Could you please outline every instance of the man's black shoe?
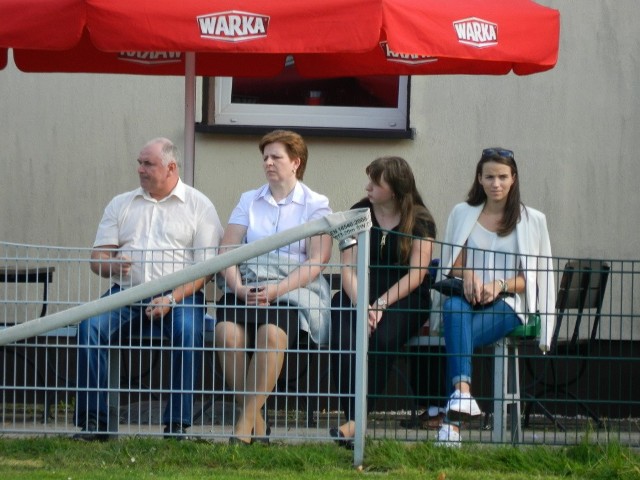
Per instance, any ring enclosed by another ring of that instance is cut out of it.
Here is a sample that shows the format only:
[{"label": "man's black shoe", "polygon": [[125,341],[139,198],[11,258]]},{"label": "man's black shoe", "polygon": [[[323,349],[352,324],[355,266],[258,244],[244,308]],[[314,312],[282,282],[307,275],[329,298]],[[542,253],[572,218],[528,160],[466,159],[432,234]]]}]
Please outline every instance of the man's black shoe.
[{"label": "man's black shoe", "polygon": [[177,423],[172,423],[165,426],[164,431],[164,439],[174,439],[178,441],[190,439],[187,435],[187,427],[181,424]]},{"label": "man's black shoe", "polygon": [[99,428],[97,422],[90,420],[80,433],[73,436],[73,440],[77,440],[91,442],[97,441],[102,442],[108,441],[109,437],[109,433],[99,433],[99,430],[103,432],[107,429],[105,425],[100,425]]}]

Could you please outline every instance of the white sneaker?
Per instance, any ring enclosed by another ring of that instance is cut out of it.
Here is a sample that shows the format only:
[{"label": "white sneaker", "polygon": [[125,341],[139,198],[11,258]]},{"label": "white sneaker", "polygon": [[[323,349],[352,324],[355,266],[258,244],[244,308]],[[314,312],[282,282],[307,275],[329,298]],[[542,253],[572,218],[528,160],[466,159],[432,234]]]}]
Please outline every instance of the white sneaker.
[{"label": "white sneaker", "polygon": [[446,413],[450,418],[455,419],[461,416],[469,416],[473,417],[481,415],[482,411],[474,398],[468,393],[463,393],[458,390],[455,390],[448,401],[446,408]]},{"label": "white sneaker", "polygon": [[453,428],[453,426],[449,424],[443,424],[438,433],[437,440],[435,445],[441,447],[450,447],[461,448],[461,441],[459,432]]}]

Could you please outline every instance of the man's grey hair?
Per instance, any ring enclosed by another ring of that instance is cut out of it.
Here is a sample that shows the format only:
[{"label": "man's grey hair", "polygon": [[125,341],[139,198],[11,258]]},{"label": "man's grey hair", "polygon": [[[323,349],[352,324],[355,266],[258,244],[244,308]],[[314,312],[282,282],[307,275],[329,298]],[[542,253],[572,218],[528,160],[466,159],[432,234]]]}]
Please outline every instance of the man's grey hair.
[{"label": "man's grey hair", "polygon": [[165,166],[169,165],[172,161],[175,162],[178,168],[182,168],[180,154],[178,147],[174,145],[172,141],[166,138],[162,137],[158,137],[148,142],[147,145],[150,145],[158,143],[162,144],[161,152],[162,164]]}]

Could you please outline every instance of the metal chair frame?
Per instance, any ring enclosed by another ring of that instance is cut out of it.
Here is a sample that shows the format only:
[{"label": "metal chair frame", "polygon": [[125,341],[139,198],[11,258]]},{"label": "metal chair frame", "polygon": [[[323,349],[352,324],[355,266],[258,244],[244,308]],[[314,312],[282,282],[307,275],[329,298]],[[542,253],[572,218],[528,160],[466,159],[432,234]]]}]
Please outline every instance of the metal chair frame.
[{"label": "metal chair frame", "polygon": [[[585,373],[589,359],[583,354],[597,338],[604,296],[611,267],[604,261],[588,260],[569,260],[566,264],[560,284],[556,303],[557,317],[550,353],[542,357],[543,367],[537,374],[533,365],[533,358],[527,358],[526,368],[534,380],[526,389],[528,393],[524,396],[528,399],[524,412],[524,426],[529,427],[530,416],[535,406],[562,431],[566,431],[565,427],[549,410],[541,401],[550,397],[560,398],[559,393],[574,399],[579,407],[600,426],[601,422],[600,417],[571,391],[570,387],[576,384]],[[572,379],[558,378],[558,361],[577,357],[579,362]],[[593,321],[586,347],[580,339],[580,328],[584,314],[590,315],[593,309]],[[563,321],[570,315],[575,315],[575,324],[570,338],[565,341],[559,339]],[[575,310],[575,314],[570,313],[569,310]]]}]

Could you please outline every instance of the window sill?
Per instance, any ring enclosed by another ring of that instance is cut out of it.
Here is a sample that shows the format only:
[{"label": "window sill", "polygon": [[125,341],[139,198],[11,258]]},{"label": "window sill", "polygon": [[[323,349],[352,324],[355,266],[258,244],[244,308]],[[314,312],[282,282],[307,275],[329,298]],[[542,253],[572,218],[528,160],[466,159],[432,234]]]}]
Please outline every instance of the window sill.
[{"label": "window sill", "polygon": [[278,128],[288,129],[296,132],[305,137],[330,137],[363,138],[388,139],[390,140],[405,139],[413,140],[415,137],[415,129],[409,129],[397,130],[375,129],[324,128],[286,127],[287,126],[278,127],[254,125],[211,125],[200,123],[195,123],[195,131],[199,133],[216,134],[255,135],[263,135]]}]

